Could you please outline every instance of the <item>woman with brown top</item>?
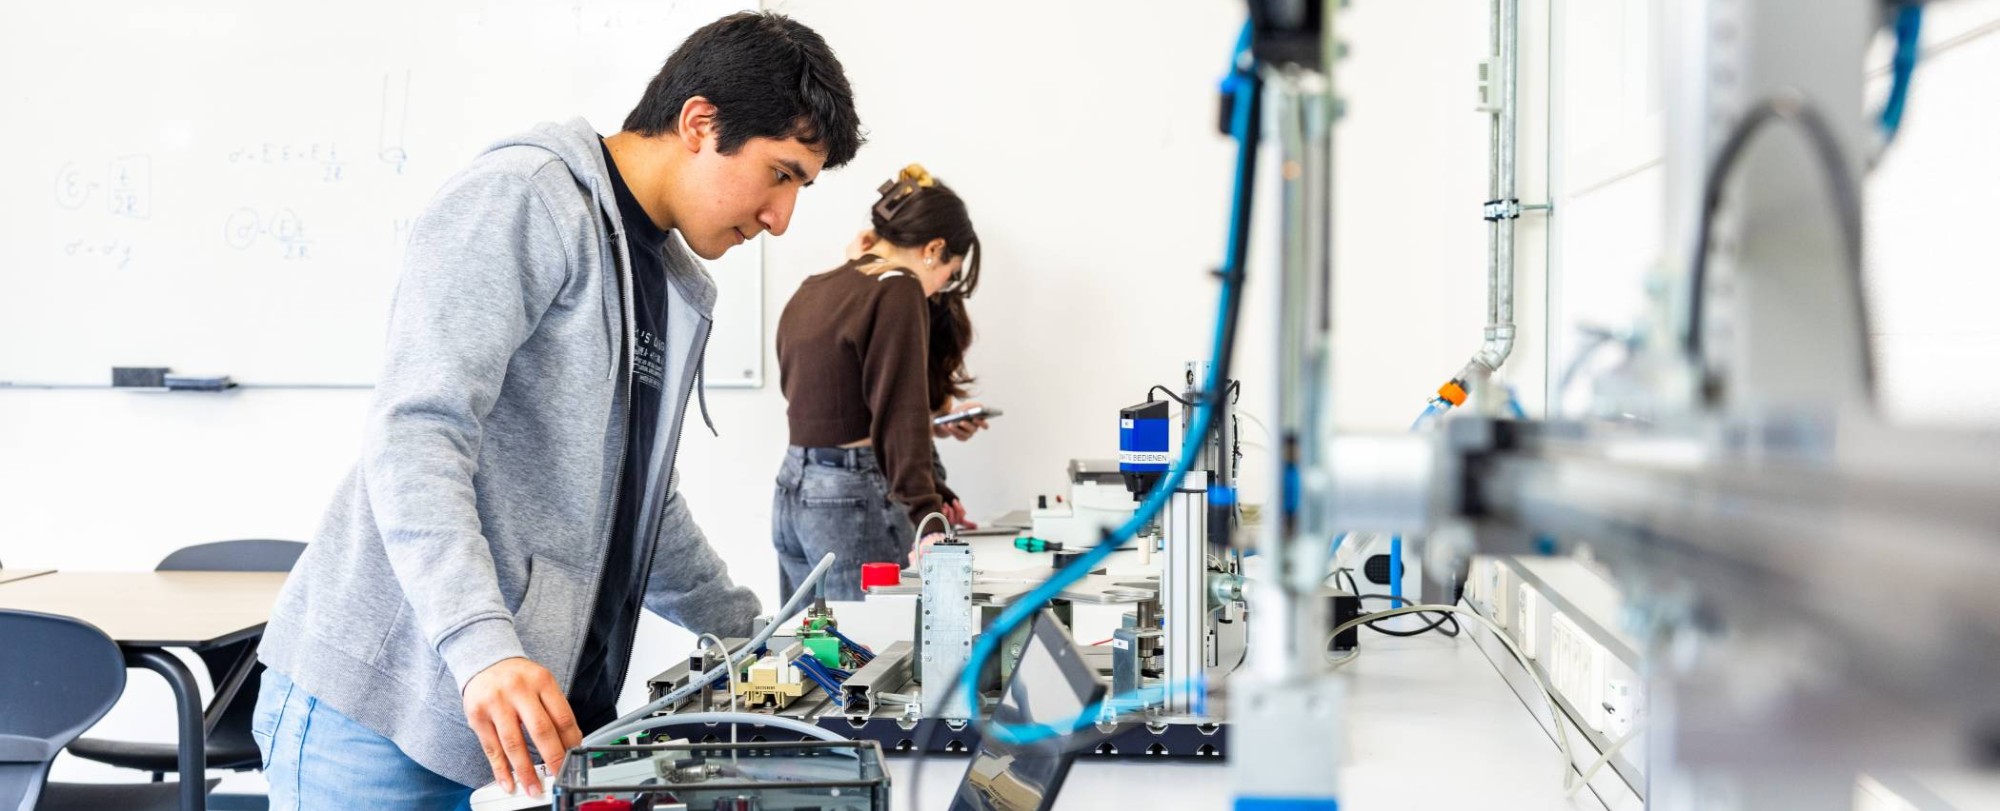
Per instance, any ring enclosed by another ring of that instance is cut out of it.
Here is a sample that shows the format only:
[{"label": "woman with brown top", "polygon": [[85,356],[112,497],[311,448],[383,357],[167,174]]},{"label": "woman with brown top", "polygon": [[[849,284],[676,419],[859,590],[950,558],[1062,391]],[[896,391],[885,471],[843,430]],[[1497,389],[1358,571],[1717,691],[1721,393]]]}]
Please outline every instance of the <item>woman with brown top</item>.
[{"label": "woman with brown top", "polygon": [[782,390],[787,398],[790,446],[775,485],[772,538],[780,559],[781,597],[787,600],[812,567],[827,552],[836,553],[836,563],[823,582],[829,599],[861,599],[859,575],[864,562],[888,562],[907,567],[917,525],[925,524],[927,536],[942,533],[946,521],[963,521],[963,507],[941,480],[932,445],[933,435],[967,439],[985,423],[971,419],[934,432],[932,416],[949,411],[971,381],[962,362],[973,331],[964,304],[979,283],[980,244],[961,197],[914,164],[883,185],[871,215],[872,225],[850,245],[846,264],[806,279],[782,311],[776,338]]}]

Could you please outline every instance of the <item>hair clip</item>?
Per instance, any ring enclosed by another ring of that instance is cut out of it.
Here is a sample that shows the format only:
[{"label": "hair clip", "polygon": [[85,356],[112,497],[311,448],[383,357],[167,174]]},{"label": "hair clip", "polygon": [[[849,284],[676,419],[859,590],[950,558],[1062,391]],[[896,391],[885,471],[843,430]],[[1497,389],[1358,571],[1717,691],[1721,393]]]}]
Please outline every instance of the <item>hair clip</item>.
[{"label": "hair clip", "polygon": [[874,212],[885,220],[891,220],[900,209],[919,189],[934,187],[937,180],[920,164],[912,163],[900,171],[897,176],[878,187],[878,192],[881,196],[874,208]]}]

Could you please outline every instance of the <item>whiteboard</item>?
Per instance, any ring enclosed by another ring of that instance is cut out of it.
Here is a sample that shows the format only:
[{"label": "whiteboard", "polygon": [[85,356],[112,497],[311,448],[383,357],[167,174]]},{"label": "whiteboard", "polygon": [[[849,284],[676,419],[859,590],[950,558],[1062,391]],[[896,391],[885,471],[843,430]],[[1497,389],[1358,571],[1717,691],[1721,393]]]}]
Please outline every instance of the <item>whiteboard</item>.
[{"label": "whiteboard", "polygon": [[[0,97],[8,111],[7,155],[0,162],[0,380],[21,384],[105,384],[114,366],[165,366],[186,374],[223,374],[256,385],[367,385],[379,374],[388,309],[410,224],[444,182],[493,142],[542,122],[583,116],[605,134],[615,132],[667,55],[693,30],[754,1],[351,0],[339,4],[285,0],[102,0],[12,3],[0,17]],[[762,245],[754,241],[707,265],[721,288],[707,366],[713,385],[762,385]]]}]

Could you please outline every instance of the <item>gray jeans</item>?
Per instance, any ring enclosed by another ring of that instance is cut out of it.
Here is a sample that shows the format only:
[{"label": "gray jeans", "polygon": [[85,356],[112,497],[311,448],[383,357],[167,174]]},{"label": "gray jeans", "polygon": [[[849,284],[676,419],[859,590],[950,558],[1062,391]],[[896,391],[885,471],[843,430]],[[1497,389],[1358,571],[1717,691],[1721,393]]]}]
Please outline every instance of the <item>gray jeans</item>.
[{"label": "gray jeans", "polygon": [[789,447],[776,481],[773,503],[773,543],[779,556],[781,600],[788,600],[821,557],[830,552],[837,556],[823,583],[828,600],[861,600],[860,573],[863,562],[889,562],[907,568],[913,544],[914,527],[905,508],[889,499],[887,481],[870,448],[857,448],[838,453],[840,460],[808,460],[805,448]]}]

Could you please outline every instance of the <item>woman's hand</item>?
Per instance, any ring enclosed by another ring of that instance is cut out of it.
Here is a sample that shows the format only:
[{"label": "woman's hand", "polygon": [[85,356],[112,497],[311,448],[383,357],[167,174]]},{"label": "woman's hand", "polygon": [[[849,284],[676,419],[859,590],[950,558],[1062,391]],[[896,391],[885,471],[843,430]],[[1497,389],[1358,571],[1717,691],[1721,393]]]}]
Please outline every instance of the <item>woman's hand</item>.
[{"label": "woman's hand", "polygon": [[944,505],[941,511],[952,526],[959,529],[976,530],[979,526],[967,518],[967,512],[961,501],[953,500]]},{"label": "woman's hand", "polygon": [[[988,428],[987,420],[981,418],[955,421],[944,425],[934,426],[933,433],[936,438],[952,437],[962,442],[968,440],[979,431]],[[978,402],[958,403],[946,413],[957,413],[980,407]]]}]

